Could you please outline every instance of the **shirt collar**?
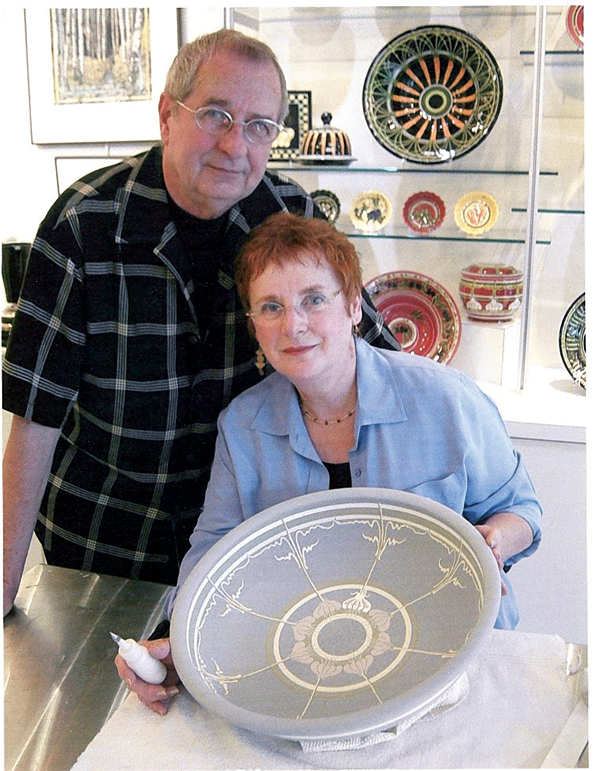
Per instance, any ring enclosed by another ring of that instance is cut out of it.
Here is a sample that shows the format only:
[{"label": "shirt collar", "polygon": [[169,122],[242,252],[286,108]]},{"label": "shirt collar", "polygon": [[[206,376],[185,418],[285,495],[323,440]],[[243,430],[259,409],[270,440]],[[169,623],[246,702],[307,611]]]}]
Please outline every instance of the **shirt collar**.
[{"label": "shirt collar", "polygon": [[[358,337],[356,341],[358,393],[357,426],[373,424],[405,422],[407,418],[405,407],[386,354]],[[299,407],[295,388],[289,380],[278,373],[273,373],[266,381],[271,387],[253,422],[252,429],[276,435],[289,436],[293,446],[296,442],[303,454],[308,454],[304,440],[304,436],[308,437]]]}]

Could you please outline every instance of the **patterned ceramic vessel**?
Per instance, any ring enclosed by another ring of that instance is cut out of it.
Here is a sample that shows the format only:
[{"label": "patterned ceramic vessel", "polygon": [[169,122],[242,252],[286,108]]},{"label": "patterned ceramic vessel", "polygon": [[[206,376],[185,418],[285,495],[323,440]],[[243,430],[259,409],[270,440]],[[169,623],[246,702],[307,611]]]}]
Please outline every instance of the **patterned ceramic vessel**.
[{"label": "patterned ceramic vessel", "polygon": [[377,141],[391,153],[412,162],[429,164],[448,162],[465,154],[479,145],[492,130],[501,109],[503,94],[502,76],[495,58],[482,42],[464,30],[445,25],[428,25],[404,32],[389,42],[376,56],[369,69],[363,88],[363,110],[369,128]]},{"label": "patterned ceramic vessel", "polygon": [[571,5],[567,11],[566,24],[569,35],[578,48],[583,50],[584,44],[584,5]]},{"label": "patterned ceramic vessel", "polygon": [[280,503],[245,520],[216,543],[196,565],[179,591],[172,617],[171,638],[173,661],[186,689],[200,704],[233,724],[263,734],[295,740],[325,740],[358,737],[386,730],[438,701],[441,695],[462,675],[488,637],[497,616],[500,598],[500,577],[494,557],[476,529],[460,515],[437,502],[403,491],[355,487],[344,490],[325,490]]},{"label": "patterned ceramic vessel", "polygon": [[477,263],[469,266],[461,271],[461,278],[459,284],[459,294],[468,316],[475,320],[488,322],[493,321],[508,321],[512,319],[522,304],[523,286],[523,273],[512,266]]},{"label": "patterned ceramic vessel", "polygon": [[321,116],[323,127],[311,129],[305,136],[302,143],[298,160],[307,163],[349,163],[354,160],[352,156],[351,145],[348,135],[343,131],[331,126],[332,114],[325,111]]}]

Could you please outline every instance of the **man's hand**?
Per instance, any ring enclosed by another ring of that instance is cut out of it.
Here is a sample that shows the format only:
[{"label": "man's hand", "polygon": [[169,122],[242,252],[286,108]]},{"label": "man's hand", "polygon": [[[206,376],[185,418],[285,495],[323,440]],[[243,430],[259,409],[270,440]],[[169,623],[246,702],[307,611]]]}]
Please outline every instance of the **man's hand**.
[{"label": "man's hand", "polygon": [[140,641],[141,645],[145,646],[153,657],[163,662],[167,668],[167,674],[163,683],[159,685],[153,685],[146,682],[134,673],[119,653],[115,658],[115,664],[119,675],[126,683],[129,689],[134,692],[143,703],[158,714],[165,715],[169,707],[169,700],[179,692],[177,685],[180,681],[172,660],[169,638],[163,638],[158,640],[148,641]]}]

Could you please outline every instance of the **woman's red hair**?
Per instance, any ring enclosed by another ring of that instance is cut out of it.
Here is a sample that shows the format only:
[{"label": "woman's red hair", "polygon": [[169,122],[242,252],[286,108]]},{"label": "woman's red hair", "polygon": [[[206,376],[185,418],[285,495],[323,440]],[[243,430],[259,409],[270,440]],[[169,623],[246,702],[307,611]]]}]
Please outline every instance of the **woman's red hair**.
[{"label": "woman's red hair", "polygon": [[269,217],[260,225],[252,230],[247,241],[238,255],[236,271],[236,285],[243,306],[249,311],[249,292],[251,282],[261,275],[267,267],[273,264],[280,266],[292,261],[303,262],[308,254],[313,257],[317,263],[325,263],[331,267],[340,281],[347,308],[362,292],[362,276],[358,254],[349,239],[326,220],[309,218],[286,212],[279,212]]}]

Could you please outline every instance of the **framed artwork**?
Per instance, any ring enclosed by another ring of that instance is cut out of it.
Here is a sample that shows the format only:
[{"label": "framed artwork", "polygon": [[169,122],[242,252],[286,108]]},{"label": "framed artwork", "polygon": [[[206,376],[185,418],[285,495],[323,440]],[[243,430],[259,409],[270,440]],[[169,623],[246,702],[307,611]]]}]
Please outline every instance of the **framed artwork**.
[{"label": "framed artwork", "polygon": [[311,96],[311,91],[288,91],[289,113],[284,122],[285,126],[280,135],[273,145],[270,154],[270,160],[292,160],[299,155],[304,137],[311,128],[312,123]]},{"label": "framed artwork", "polygon": [[154,141],[159,139],[158,101],[163,88],[167,72],[177,52],[177,15],[174,8],[73,8],[24,10],[25,20],[31,131],[32,144],[55,144]]}]

